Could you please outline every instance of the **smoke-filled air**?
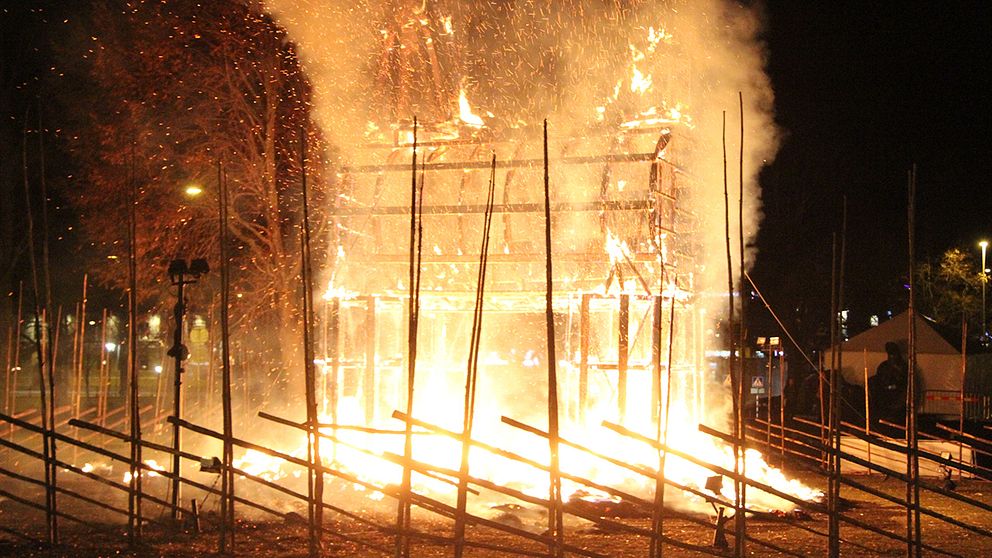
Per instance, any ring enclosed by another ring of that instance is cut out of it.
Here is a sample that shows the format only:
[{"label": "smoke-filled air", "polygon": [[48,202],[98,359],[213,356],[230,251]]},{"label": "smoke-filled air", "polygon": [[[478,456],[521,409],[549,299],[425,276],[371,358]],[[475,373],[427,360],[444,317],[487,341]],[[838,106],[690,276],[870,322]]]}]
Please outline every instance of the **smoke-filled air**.
[{"label": "smoke-filled air", "polygon": [[[726,2],[442,2],[267,1],[264,7],[288,33],[314,94],[311,115],[323,138],[321,155],[332,165],[328,266],[319,273],[333,348],[320,363],[322,422],[334,424],[333,460],[377,483],[399,483],[402,467],[367,452],[403,453],[403,422],[392,413],[407,410],[431,427],[414,436],[412,458],[449,471],[459,469],[462,431],[482,444],[471,449],[469,475],[537,495],[548,494],[548,443],[503,417],[548,430],[548,349],[545,313],[543,122],[547,119],[557,384],[561,439],[615,456],[651,472],[659,466],[659,451],[602,426],[605,420],[732,469],[732,448],[696,430],[701,421],[729,433],[730,393],[726,365],[707,358],[710,350],[725,349],[718,325],[727,313],[727,234],[738,278],[738,202],[742,190],[744,243],[754,237],[761,217],[757,172],[777,151],[771,88],[763,69],[760,12]],[[560,459],[562,471],[650,497],[655,479],[565,444]],[[747,452],[747,474],[804,499],[819,495],[766,465],[758,452]],[[664,462],[667,477],[695,490],[704,490],[709,472],[672,454]],[[453,498],[455,485],[435,475],[413,475],[415,489]],[[690,492],[668,489],[671,504],[705,511],[709,504]],[[406,406],[410,328],[416,327],[413,403]],[[750,507],[787,510],[792,504],[761,492],[749,495]],[[617,494],[598,493],[565,480],[563,495],[606,500]],[[469,509],[488,508],[501,497],[489,493],[469,498]],[[420,230],[411,236],[411,195],[419,196]],[[525,456],[539,466],[498,455],[500,451]],[[494,210],[488,226],[486,205],[491,186]],[[725,184],[729,191],[729,230],[725,225]],[[723,485],[721,494],[733,502],[733,486]],[[421,263],[412,275],[411,258]]]}]

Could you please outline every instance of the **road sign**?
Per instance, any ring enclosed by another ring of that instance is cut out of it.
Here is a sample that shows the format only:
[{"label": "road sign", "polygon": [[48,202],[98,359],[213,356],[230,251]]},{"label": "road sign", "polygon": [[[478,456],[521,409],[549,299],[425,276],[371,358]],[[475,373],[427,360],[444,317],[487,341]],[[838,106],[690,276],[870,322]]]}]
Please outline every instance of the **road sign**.
[{"label": "road sign", "polygon": [[754,375],[752,378],[750,393],[753,394],[765,394],[765,375]]}]

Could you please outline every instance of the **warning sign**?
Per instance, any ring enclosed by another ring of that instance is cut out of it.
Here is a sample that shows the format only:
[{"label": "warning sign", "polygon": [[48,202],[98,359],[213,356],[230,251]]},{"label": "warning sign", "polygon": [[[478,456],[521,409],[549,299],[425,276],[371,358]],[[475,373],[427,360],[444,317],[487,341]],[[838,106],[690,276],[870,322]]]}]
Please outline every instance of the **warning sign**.
[{"label": "warning sign", "polygon": [[752,377],[750,393],[753,394],[765,394],[765,375],[756,375]]}]

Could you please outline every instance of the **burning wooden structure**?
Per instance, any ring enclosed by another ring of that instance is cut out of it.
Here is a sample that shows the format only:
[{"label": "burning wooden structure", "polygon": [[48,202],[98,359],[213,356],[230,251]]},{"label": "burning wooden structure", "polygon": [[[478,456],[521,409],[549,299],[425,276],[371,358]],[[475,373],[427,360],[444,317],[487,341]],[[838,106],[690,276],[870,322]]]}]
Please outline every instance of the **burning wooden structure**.
[{"label": "burning wooden structure", "polygon": [[[696,401],[701,399],[699,317],[692,307],[694,262],[693,216],[685,204],[693,182],[684,167],[692,139],[682,126],[671,124],[623,128],[558,143],[551,164],[555,313],[561,324],[558,343],[568,369],[561,398],[564,414],[579,418],[589,403],[591,382],[606,378],[619,416],[659,408],[661,367],[671,368],[677,383]],[[468,139],[430,132],[417,144],[425,160],[415,171],[424,191],[422,204],[424,249],[421,264],[422,340],[417,359],[461,372],[468,345],[466,320],[474,301],[490,157],[495,153],[497,190],[486,287],[487,323],[483,351],[493,372],[509,382],[533,383],[519,372],[528,368],[528,351],[544,345],[542,338],[528,339],[531,326],[543,324],[544,251],[539,239],[543,224],[542,161],[539,142],[528,143],[526,133],[498,141],[471,127]],[[338,175],[342,188],[333,211],[337,257],[325,298],[324,342],[327,390],[332,405],[350,397],[361,407],[363,420],[371,422],[400,407],[404,361],[403,333],[408,262],[412,130],[397,129],[394,142],[371,145],[359,152],[362,158]],[[670,310],[674,298],[676,315],[672,351],[668,349]]]}]

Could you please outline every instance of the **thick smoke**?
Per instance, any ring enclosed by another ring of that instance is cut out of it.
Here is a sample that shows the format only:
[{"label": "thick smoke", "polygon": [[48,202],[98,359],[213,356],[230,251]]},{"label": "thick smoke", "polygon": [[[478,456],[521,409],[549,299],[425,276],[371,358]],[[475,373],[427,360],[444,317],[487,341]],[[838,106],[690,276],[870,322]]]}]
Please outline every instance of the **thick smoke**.
[{"label": "thick smoke", "polygon": [[[761,218],[758,173],[777,150],[777,135],[772,116],[773,93],[764,69],[764,51],[758,37],[762,21],[760,11],[720,0],[653,2],[535,1],[497,2],[382,2],[326,0],[266,0],[265,6],[297,44],[305,71],[315,90],[312,116],[330,143],[331,150],[347,162],[372,129],[384,129],[394,119],[411,120],[413,115],[438,114],[437,99],[446,99],[456,113],[458,88],[464,88],[477,114],[491,115],[486,124],[496,131],[539,142],[536,130],[541,120],[548,117],[554,141],[633,119],[652,106],[659,112],[677,108],[681,121],[691,126],[692,146],[686,170],[694,177],[690,209],[700,217],[697,234],[702,277],[696,277],[696,289],[723,291],[726,283],[723,182],[722,124],[725,111],[732,251],[737,266],[740,113],[738,91],[743,97],[745,144],[743,158],[745,243],[754,238]],[[399,56],[402,40],[431,44],[435,60],[421,52]],[[635,67],[640,78],[651,82],[632,92]],[[414,59],[407,68],[389,71],[387,65]],[[398,103],[412,114],[394,114]]]},{"label": "thick smoke", "polygon": [[[581,145],[603,149],[587,155],[651,150],[661,128],[671,128],[671,154],[684,178],[678,195],[682,208],[696,215],[680,233],[692,239],[696,267],[676,272],[692,276],[696,304],[711,304],[710,316],[724,313],[725,294],[727,282],[724,212],[724,139],[726,148],[731,246],[737,279],[739,175],[743,174],[745,243],[755,237],[761,214],[757,174],[777,150],[777,135],[772,116],[773,93],[764,70],[764,53],[759,38],[762,19],[759,11],[719,0],[653,2],[592,0],[475,2],[404,0],[385,2],[329,0],[265,0],[266,10],[289,32],[314,91],[313,118],[327,141],[329,154],[344,166],[363,160],[362,144],[388,145],[407,131],[415,114],[427,126],[477,135],[479,145],[529,146],[525,156],[540,157],[542,120],[549,120],[552,167],[555,158],[568,151],[570,138],[592,138]],[[439,331],[421,331],[421,342],[432,334],[442,348],[417,377],[417,392],[433,394],[435,405],[420,407],[422,414],[440,413],[437,420],[461,418],[436,401],[460,401],[468,329],[438,319]],[[498,423],[502,412],[525,414],[540,424],[546,390],[505,377],[486,379],[481,380],[491,396],[476,412]],[[597,200],[603,172],[597,167],[552,168],[556,200],[574,202]],[[604,232],[584,214],[560,212],[555,218],[556,248],[579,253],[591,243],[602,245]],[[482,354],[494,353],[493,330],[517,340],[534,331],[521,348],[543,346],[543,312],[535,324],[502,322],[487,316]],[[515,272],[522,291],[537,292],[543,283],[543,263]],[[482,130],[469,131],[458,116],[460,92],[486,124]],[[441,255],[443,242],[455,232],[435,227],[427,220],[424,245]],[[646,150],[643,138],[623,139],[616,131],[642,126],[654,131]],[[702,418],[687,406],[676,426],[691,433]],[[614,390],[605,379],[599,393],[608,408]],[[712,425],[728,414],[714,405],[707,411]],[[608,186],[622,199],[623,180],[614,175]],[[743,103],[745,138],[741,154],[739,93]],[[651,394],[650,382],[629,388],[630,394]],[[441,178],[428,178],[434,193],[447,192]],[[714,460],[733,459],[724,448],[713,446]],[[526,201],[536,201],[539,178],[526,181],[534,191]],[[439,201],[443,204],[482,202],[456,199],[457,195]],[[566,272],[556,269],[558,284],[567,284]],[[402,293],[402,278],[391,287]],[[637,146],[610,143],[641,141]],[[497,153],[502,160],[518,155]],[[533,221],[532,234],[543,221]],[[617,340],[612,330],[604,339]],[[445,244],[445,255],[455,251]]]}]

